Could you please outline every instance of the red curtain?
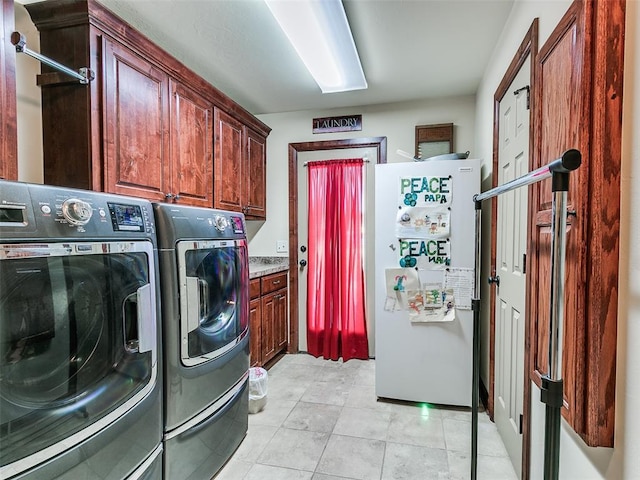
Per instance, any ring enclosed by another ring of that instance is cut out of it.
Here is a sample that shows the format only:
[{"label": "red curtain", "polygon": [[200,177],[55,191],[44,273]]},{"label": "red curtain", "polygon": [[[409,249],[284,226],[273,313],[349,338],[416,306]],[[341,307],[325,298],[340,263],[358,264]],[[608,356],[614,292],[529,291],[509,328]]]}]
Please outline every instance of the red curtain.
[{"label": "red curtain", "polygon": [[309,236],[307,302],[307,340],[308,352],[313,355],[335,360],[342,356],[344,361],[354,358],[368,359],[368,346],[366,326],[363,259],[363,159],[349,159],[308,163],[308,228]]}]

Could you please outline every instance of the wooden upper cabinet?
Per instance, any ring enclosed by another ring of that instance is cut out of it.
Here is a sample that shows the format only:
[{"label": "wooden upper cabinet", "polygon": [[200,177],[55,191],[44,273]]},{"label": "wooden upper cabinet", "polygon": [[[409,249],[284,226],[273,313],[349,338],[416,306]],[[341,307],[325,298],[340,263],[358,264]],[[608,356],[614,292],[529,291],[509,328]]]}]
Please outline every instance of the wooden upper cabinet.
[{"label": "wooden upper cabinet", "polygon": [[105,40],[104,57],[104,83],[105,105],[105,152],[104,165],[105,177],[104,190],[108,192],[143,197],[155,201],[163,201],[172,188],[170,181],[170,160],[168,155],[169,137],[168,78],[166,74],[125,47],[110,40]]},{"label": "wooden upper cabinet", "polygon": [[215,109],[214,173],[214,206],[220,209],[244,212],[244,200],[242,190],[242,183],[246,174],[244,163],[244,142],[243,124],[227,113],[219,109]]},{"label": "wooden upper cabinet", "polygon": [[214,175],[214,207],[222,209],[236,211],[244,213],[248,219],[264,219],[266,215],[266,137],[248,128],[234,117],[219,109],[215,109]]},{"label": "wooden upper cabinet", "polygon": [[16,95],[15,50],[10,41],[10,36],[14,29],[14,0],[2,0],[0,7],[0,128],[0,178],[10,180],[17,180],[17,128]]},{"label": "wooden upper cabinet", "polygon": [[[243,211],[251,218],[263,217],[264,205],[257,187],[248,194],[244,182],[250,170],[247,158],[255,158],[260,148],[247,147],[247,131],[254,130],[264,141],[271,130],[267,126],[95,0],[49,0],[25,5],[40,33],[41,52],[74,69],[89,66],[96,78],[85,86],[62,74],[52,72],[45,65],[39,79],[42,90],[44,166],[45,183],[142,197],[151,200]],[[222,120],[221,127],[214,123],[217,114]]]},{"label": "wooden upper cabinet", "polygon": [[171,186],[172,194],[178,196],[178,201],[187,200],[189,204],[208,207],[213,206],[213,182],[212,178],[213,154],[213,123],[214,111],[212,104],[191,89],[175,81],[171,81],[171,163]]},{"label": "wooden upper cabinet", "polygon": [[[582,154],[582,166],[570,175],[566,245],[565,300],[561,361],[564,396],[563,417],[589,446],[613,446],[615,415],[615,381],[617,304],[619,253],[622,84],[625,13],[624,0],[601,0],[592,2],[575,1],[537,55],[533,98],[534,128],[533,168],[537,168],[557,158],[568,148],[578,148]],[[531,186],[530,193],[530,279],[529,336],[532,342],[530,363],[533,379],[540,387],[541,377],[548,373],[550,296],[551,219],[552,194],[550,179]]]}]

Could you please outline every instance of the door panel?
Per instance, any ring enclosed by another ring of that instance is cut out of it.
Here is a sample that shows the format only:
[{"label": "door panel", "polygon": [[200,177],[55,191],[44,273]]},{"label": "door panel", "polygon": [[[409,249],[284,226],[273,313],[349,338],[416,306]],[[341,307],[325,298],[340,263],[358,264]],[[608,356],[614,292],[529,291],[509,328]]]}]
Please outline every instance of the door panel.
[{"label": "door panel", "polygon": [[166,166],[169,160],[168,149],[168,78],[166,74],[121,45],[105,40],[105,117],[106,121],[105,144],[105,180],[104,191],[135,196],[161,201],[165,201],[165,189],[169,182]]},{"label": "door panel", "polygon": [[244,141],[243,124],[220,109],[215,108],[215,118],[214,181],[214,204],[216,208],[242,212],[244,207],[242,195],[241,178],[248,173],[244,171],[245,157],[243,149]]},{"label": "door panel", "polygon": [[[528,188],[520,188],[497,197],[497,226],[496,273],[501,279],[496,289],[495,336],[495,421],[516,471],[520,475],[522,460],[522,437],[520,429],[520,417],[523,413],[524,365],[525,299],[526,288],[524,262],[524,255],[527,250],[527,202]],[[530,73],[529,61],[525,60],[500,103],[499,147],[498,156],[498,184],[501,185],[521,176],[528,172],[529,156],[529,127],[530,123],[528,91],[521,88],[529,85]]]},{"label": "door panel", "polygon": [[212,175],[213,153],[213,105],[182,84],[171,81],[172,99],[171,123],[172,130],[171,193],[174,197],[179,194],[178,203],[181,197],[191,205],[213,207],[213,179]]}]

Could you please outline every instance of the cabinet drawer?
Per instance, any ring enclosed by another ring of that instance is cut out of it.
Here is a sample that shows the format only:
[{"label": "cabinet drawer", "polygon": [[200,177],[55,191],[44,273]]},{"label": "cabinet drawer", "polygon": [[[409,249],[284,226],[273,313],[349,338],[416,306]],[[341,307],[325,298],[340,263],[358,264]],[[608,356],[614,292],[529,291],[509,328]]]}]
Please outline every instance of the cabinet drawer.
[{"label": "cabinet drawer", "polygon": [[262,277],[262,294],[264,295],[277,290],[287,287],[287,271],[282,273],[274,274],[268,276]]},{"label": "cabinet drawer", "polygon": [[254,299],[260,297],[261,293],[261,279],[259,278],[255,278],[250,280],[249,289],[250,295],[250,299]]}]

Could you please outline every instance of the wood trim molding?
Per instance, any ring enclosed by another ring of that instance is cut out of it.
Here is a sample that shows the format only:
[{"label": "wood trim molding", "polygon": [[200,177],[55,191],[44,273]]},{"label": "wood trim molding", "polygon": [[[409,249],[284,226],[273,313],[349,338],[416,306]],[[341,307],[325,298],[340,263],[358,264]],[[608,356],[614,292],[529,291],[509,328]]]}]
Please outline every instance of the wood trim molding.
[{"label": "wood trim molding", "polygon": [[387,163],[387,137],[373,137],[371,138],[362,138],[294,143],[289,143],[289,270],[289,336],[288,353],[295,353],[299,352],[298,325],[298,247],[298,197],[297,193],[298,177],[298,153],[303,152],[357,148],[365,148],[374,147],[377,151],[376,163]]},{"label": "wood trim molding", "polygon": [[[530,86],[532,91],[535,84],[535,59],[538,49],[538,18],[535,18],[522,41],[494,95],[494,111],[492,187],[498,186],[499,134],[500,118],[499,111],[500,103],[506,94],[509,87],[528,58],[530,63]],[[527,480],[529,476],[530,450],[530,415],[531,411],[529,369],[525,360],[523,407],[524,424],[523,429],[522,468],[522,479]],[[490,288],[490,327],[488,403],[487,408],[491,419],[493,420],[494,411],[495,377],[495,304],[496,287],[493,283]],[[496,272],[497,224],[497,201],[492,201],[491,210],[491,275],[495,276]],[[531,101],[530,106],[531,116],[529,138],[529,170],[531,170],[533,153],[534,131],[533,113],[536,106],[535,102]],[[528,359],[530,346],[529,335],[525,335],[524,358]],[[525,311],[528,311],[529,297],[529,276],[527,276]]]}]

